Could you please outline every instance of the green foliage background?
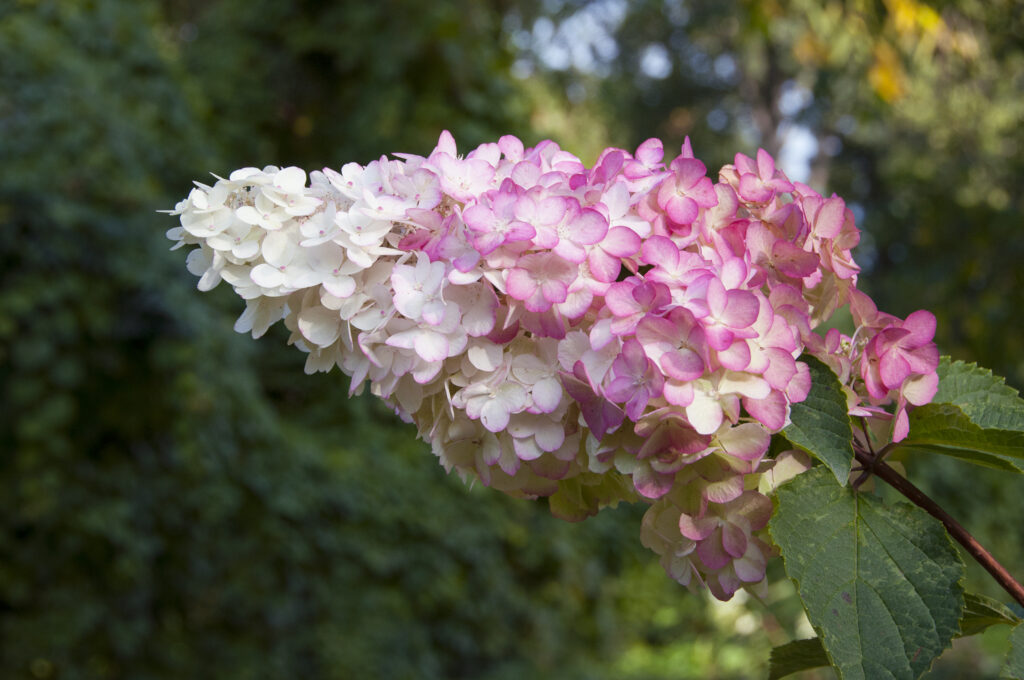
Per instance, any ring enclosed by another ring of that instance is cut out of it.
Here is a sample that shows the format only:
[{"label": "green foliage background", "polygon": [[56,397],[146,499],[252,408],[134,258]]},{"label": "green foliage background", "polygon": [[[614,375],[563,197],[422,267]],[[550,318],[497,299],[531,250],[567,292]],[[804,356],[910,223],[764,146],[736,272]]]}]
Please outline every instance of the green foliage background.
[{"label": "green foliage background", "polygon": [[[928,306],[940,316],[940,347],[1024,383],[1024,322],[1020,321],[1024,154],[1024,27],[1010,0],[933,5],[893,0],[884,4],[788,2],[545,2],[392,0],[376,3],[255,0],[10,0],[0,3],[0,678],[761,678],[770,647],[801,633],[791,587],[779,581],[763,603],[713,604],[674,585],[638,544],[639,508],[623,507],[576,526],[553,520],[542,504],[510,500],[447,477],[409,430],[370,399],[348,400],[343,376],[304,376],[301,357],[276,332],[256,343],[230,331],[241,305],[227,289],[199,296],[178,252],[169,253],[162,233],[174,221],[155,214],[185,194],[191,179],[245,165],[335,166],[392,151],[426,152],[447,127],[465,148],[511,131],[531,143],[549,135],[590,161],[606,143],[629,147],[654,134],[673,146],[687,133],[710,168],[761,145],[777,152],[797,124],[820,143],[810,179],[856,203],[866,233],[864,285],[894,314]],[[1020,575],[1023,571],[1020,482],[930,459],[907,461],[911,471]],[[981,640],[942,658],[934,677],[984,677],[998,667]],[[551,57],[553,47],[606,40],[616,47],[563,61]],[[643,57],[659,44],[670,69],[654,73]],[[811,95],[801,109],[779,104],[797,89]],[[587,11],[605,28],[579,28]]]}]

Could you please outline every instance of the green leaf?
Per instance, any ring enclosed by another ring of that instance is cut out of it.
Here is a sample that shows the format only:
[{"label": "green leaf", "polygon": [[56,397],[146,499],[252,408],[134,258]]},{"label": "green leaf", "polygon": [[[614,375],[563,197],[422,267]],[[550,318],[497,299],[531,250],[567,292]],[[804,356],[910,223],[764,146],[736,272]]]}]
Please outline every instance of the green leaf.
[{"label": "green leaf", "polygon": [[1019,624],[1011,631],[1010,640],[1011,647],[1007,655],[1006,661],[1000,675],[1001,678],[1010,678],[1014,680],[1024,680],[1024,624]]},{"label": "green leaf", "polygon": [[[769,680],[778,680],[794,673],[831,664],[819,637],[801,640],[796,640],[772,649],[769,668]],[[992,625],[1017,625],[1022,621],[1013,611],[998,601],[982,595],[971,593],[964,593],[965,606],[959,621],[960,632],[958,637],[971,636],[982,632]]]},{"label": "green leaf", "polygon": [[1022,621],[1010,609],[998,601],[985,596],[971,593],[965,593],[965,606],[960,621],[960,636],[964,637],[980,633],[990,626],[1004,624],[1015,625]]},{"label": "green leaf", "polygon": [[939,388],[932,402],[938,404],[947,403],[959,406],[967,417],[979,427],[1005,430],[1024,431],[1024,401],[1015,389],[1005,384],[1004,378],[995,375],[990,371],[974,364],[961,361],[952,362],[949,357],[943,357],[937,369],[939,380]]},{"label": "green leaf", "polygon": [[804,640],[796,640],[772,649],[769,664],[769,680],[778,680],[794,673],[819,667],[830,665],[830,661],[818,637]]},{"label": "green leaf", "polygon": [[810,621],[818,633],[835,669],[843,679],[918,678],[947,646],[956,633],[964,601],[961,583],[965,566],[942,525],[917,507],[906,504],[887,506],[874,497],[836,485],[828,471],[817,467],[781,486],[777,492],[778,508],[770,524],[771,535],[781,550],[788,576],[794,580]]},{"label": "green leaf", "polygon": [[811,390],[805,401],[791,405],[791,424],[783,430],[784,436],[794,445],[822,461],[832,472],[842,486],[848,482],[854,454],[852,447],[852,431],[850,419],[847,412],[847,401],[838,378],[827,366],[815,358],[805,355],[800,360],[809,366],[812,382]]},{"label": "green leaf", "polygon": [[1020,469],[1019,461],[1024,462],[1024,432],[982,428],[971,421],[957,405],[933,403],[914,409],[910,415],[910,431],[907,438],[900,443],[900,448],[923,449],[1002,469]]}]

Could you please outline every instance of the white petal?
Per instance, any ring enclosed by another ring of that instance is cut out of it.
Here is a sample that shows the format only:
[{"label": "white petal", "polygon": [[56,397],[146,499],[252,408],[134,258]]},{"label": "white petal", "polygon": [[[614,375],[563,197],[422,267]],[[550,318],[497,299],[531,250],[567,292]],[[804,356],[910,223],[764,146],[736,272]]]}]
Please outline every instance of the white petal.
[{"label": "white petal", "polygon": [[560,448],[565,440],[565,432],[562,424],[548,420],[544,420],[537,428],[534,437],[539,447],[545,451],[552,452]]},{"label": "white petal", "polygon": [[260,242],[251,238],[250,240],[245,240],[231,248],[231,251],[233,256],[242,260],[248,260],[256,256],[260,248]]},{"label": "white petal", "polygon": [[489,430],[496,433],[505,429],[509,422],[510,416],[507,406],[498,399],[494,398],[487,401],[481,410],[480,415],[480,419],[483,425]]},{"label": "white petal", "polygon": [[213,269],[211,269],[204,272],[197,284],[198,291],[206,292],[216,287],[222,279],[220,272]]},{"label": "white petal", "polygon": [[354,279],[349,276],[325,276],[323,282],[323,286],[332,296],[343,299],[348,298],[355,292],[356,284]]},{"label": "white petal", "polygon": [[251,206],[241,206],[235,212],[236,216],[245,223],[251,225],[258,225],[262,218],[255,208]]},{"label": "white petal", "polygon": [[534,460],[540,457],[544,452],[537,444],[534,439],[532,437],[524,439],[514,439],[513,444],[517,457],[521,460]]},{"label": "white petal", "polygon": [[294,166],[283,169],[274,176],[273,183],[274,187],[279,190],[291,194],[298,194],[302,192],[305,187],[306,179],[306,175],[305,171],[297,167]]},{"label": "white petal", "polygon": [[717,432],[723,421],[723,412],[721,406],[717,400],[712,398],[702,390],[696,389],[694,395],[694,399],[690,406],[686,407],[686,416],[698,433],[703,434],[711,434]]},{"label": "white petal", "polygon": [[208,249],[201,248],[190,251],[186,259],[186,266],[188,271],[196,276],[202,276],[211,267],[213,259],[212,254]]},{"label": "white petal", "polygon": [[296,250],[296,245],[285,231],[277,231],[268,234],[263,241],[261,250],[264,258],[268,264],[275,266],[284,266],[289,264],[293,258]]},{"label": "white petal", "polygon": [[505,382],[495,390],[495,399],[501,401],[510,412],[517,413],[524,409],[528,400],[528,394],[523,386],[515,382]]},{"label": "white petal", "polygon": [[334,343],[339,337],[341,326],[340,316],[336,311],[330,310],[318,305],[315,305],[302,310],[298,317],[298,327],[303,336],[312,343],[320,347],[326,347]]},{"label": "white petal", "polygon": [[764,399],[770,394],[771,388],[767,381],[762,378],[749,373],[726,371],[718,386],[718,391],[722,394],[736,393],[754,399]]},{"label": "white petal", "polygon": [[229,176],[230,181],[239,182],[247,179],[251,181],[264,173],[256,167],[246,167],[233,171]]},{"label": "white petal", "polygon": [[415,350],[422,359],[429,362],[443,361],[448,356],[449,344],[447,338],[442,334],[426,329],[420,329],[417,333],[414,345]]},{"label": "white petal", "polygon": [[533,386],[532,391],[533,402],[537,409],[545,413],[550,413],[556,410],[562,399],[563,391],[560,381],[552,377],[541,380]]},{"label": "white petal", "polygon": [[503,351],[502,347],[491,342],[486,341],[476,343],[468,349],[467,355],[470,362],[473,366],[479,370],[489,372],[496,370],[502,362]]},{"label": "white petal", "polygon": [[253,268],[250,274],[251,280],[257,285],[263,288],[276,288],[283,284],[285,280],[285,274],[278,269],[266,263],[262,263]]},{"label": "white petal", "polygon": [[412,414],[419,410],[423,400],[423,388],[417,383],[405,378],[399,382],[398,386],[395,391],[394,395],[401,406],[406,412]]}]

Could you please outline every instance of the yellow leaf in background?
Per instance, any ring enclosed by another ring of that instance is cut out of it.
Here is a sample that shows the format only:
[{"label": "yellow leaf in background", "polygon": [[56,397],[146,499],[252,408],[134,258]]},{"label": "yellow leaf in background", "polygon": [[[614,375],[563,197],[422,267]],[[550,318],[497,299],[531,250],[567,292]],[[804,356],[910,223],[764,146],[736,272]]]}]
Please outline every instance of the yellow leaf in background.
[{"label": "yellow leaf in background", "polygon": [[887,102],[892,102],[902,97],[906,90],[906,76],[898,53],[887,42],[880,42],[875,46],[874,54],[875,61],[868,74],[869,83],[878,95]]},{"label": "yellow leaf in background", "polygon": [[893,26],[900,35],[907,35],[913,33],[916,21],[917,3],[912,0],[888,0],[886,4],[890,14]]},{"label": "yellow leaf in background", "polygon": [[914,36],[919,32],[925,35],[933,35],[946,27],[941,17],[932,7],[914,0],[887,0],[886,5],[890,15],[893,27],[902,36]]},{"label": "yellow leaf in background", "polygon": [[937,12],[927,5],[920,4],[917,8],[916,19],[918,25],[926,34],[933,34],[946,27],[945,23]]}]

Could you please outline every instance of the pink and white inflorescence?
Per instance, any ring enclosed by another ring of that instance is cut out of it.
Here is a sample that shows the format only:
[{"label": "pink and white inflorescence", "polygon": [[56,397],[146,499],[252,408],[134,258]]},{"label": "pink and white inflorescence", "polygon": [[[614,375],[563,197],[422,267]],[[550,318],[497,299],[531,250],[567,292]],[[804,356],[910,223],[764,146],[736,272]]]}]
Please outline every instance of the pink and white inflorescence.
[{"label": "pink and white inflorescence", "polygon": [[[340,367],[357,393],[366,385],[420,432],[446,469],[518,497],[550,497],[553,512],[577,520],[621,500],[648,502],[640,536],[674,579],[689,586],[704,584],[720,599],[762,581],[771,547],[765,528],[773,506],[764,492],[780,479],[781,461],[800,458],[796,453],[767,458],[771,435],[787,426],[791,404],[804,400],[810,389],[809,367],[797,359],[806,352],[826,362],[842,380],[852,415],[869,418],[897,440],[907,435],[907,406],[927,403],[937,390],[934,316],[922,310],[903,320],[880,312],[856,286],[858,268],[850,254],[860,235],[844,202],[787,179],[763,149],[754,160],[739,153],[713,183],[687,142],[666,167],[661,142],[649,139],[633,153],[610,147],[591,169],[549,140],[529,149],[511,135],[462,155],[446,131],[429,157],[406,155],[309,173],[295,167],[242,168],[211,185],[200,184],[174,209],[182,224],[167,234],[180,245],[197,245],[187,260],[203,291],[225,280],[247,303],[235,329],[258,337],[282,318],[295,345],[308,353],[307,373]],[[858,328],[853,337],[813,329],[848,303]]]}]

